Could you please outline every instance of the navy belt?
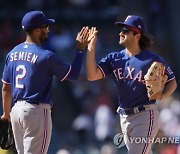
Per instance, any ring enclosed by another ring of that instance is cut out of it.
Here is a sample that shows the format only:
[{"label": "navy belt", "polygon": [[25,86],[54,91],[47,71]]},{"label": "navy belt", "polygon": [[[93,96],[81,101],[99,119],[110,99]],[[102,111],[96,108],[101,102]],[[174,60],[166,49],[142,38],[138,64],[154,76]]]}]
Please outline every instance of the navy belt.
[{"label": "navy belt", "polygon": [[27,103],[39,105],[41,103],[35,102],[29,102]]},{"label": "navy belt", "polygon": [[21,99],[18,99],[18,101],[26,101],[27,103],[39,105],[41,103],[35,102],[29,102],[25,100]]},{"label": "navy belt", "polygon": [[122,115],[129,115],[133,114],[146,110],[144,106],[139,106],[137,107],[125,109],[118,107],[117,112]]}]

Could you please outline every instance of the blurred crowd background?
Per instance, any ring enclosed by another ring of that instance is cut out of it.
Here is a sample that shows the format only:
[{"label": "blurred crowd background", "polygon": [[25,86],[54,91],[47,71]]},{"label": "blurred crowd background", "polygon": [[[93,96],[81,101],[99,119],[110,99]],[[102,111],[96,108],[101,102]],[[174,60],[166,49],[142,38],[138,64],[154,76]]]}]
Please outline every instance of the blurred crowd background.
[{"label": "blurred crowd background", "polygon": [[[154,36],[154,43],[151,49],[156,53],[160,54],[168,62],[175,74],[178,83],[178,87],[175,93],[170,97],[165,100],[156,102],[160,112],[161,126],[158,136],[165,136],[169,137],[176,136],[180,136],[180,103],[179,86],[180,72],[179,68],[180,64],[180,33],[179,29],[180,25],[180,19],[178,16],[180,13],[180,0],[87,0],[0,0],[0,72],[2,73],[6,54],[17,44],[25,41],[25,35],[21,27],[21,20],[25,13],[31,10],[42,10],[48,18],[56,18],[56,23],[50,27],[49,39],[43,46],[48,49],[54,51],[64,62],[71,63],[74,57],[76,48],[76,36],[79,30],[84,26],[96,26],[98,30],[98,37],[96,49],[96,56],[98,61],[109,52],[122,50],[122,48],[119,44],[119,29],[114,25],[115,21],[124,21],[127,15],[134,14],[143,17],[147,25],[148,32]],[[54,78],[52,92],[52,101],[55,103],[52,109],[53,127],[52,138],[48,154],[115,154],[119,153],[126,154],[127,152],[125,147],[118,149],[113,145],[113,137],[122,130],[119,125],[119,116],[116,112],[117,104],[116,88],[111,77],[100,81],[87,82],[85,71],[85,58],[79,79],[75,82],[71,82],[67,81],[60,83],[57,78]],[[180,148],[174,144],[157,144],[153,146],[153,154],[180,154]],[[2,106],[0,106],[0,112],[2,115]]]}]

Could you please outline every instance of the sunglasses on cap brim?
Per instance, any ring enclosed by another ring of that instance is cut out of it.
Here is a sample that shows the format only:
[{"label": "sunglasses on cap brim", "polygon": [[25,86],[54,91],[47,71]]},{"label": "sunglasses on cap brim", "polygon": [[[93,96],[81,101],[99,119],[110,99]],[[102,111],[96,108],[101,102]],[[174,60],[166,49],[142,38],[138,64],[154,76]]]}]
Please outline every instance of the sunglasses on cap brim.
[{"label": "sunglasses on cap brim", "polygon": [[131,31],[133,31],[127,28],[123,27],[124,28],[121,28],[120,32],[124,33],[122,34],[127,34]]},{"label": "sunglasses on cap brim", "polygon": [[126,34],[130,32],[131,31],[135,34],[141,33],[139,29],[135,28],[122,27],[120,31],[124,34]]}]

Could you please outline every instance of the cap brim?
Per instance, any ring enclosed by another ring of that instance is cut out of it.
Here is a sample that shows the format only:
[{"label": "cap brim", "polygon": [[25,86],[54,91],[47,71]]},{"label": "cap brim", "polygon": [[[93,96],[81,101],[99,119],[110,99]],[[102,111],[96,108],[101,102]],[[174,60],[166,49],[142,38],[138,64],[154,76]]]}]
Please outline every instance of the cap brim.
[{"label": "cap brim", "polygon": [[134,31],[138,33],[142,33],[143,32],[139,29],[130,25],[126,24],[125,24],[122,22],[115,22],[115,26],[116,25],[121,28],[126,27],[124,28],[132,29],[130,30]]},{"label": "cap brim", "polygon": [[115,22],[115,26],[116,25],[119,27],[126,26],[130,26],[126,24],[125,24],[122,22]]},{"label": "cap brim", "polygon": [[55,21],[55,19],[47,19],[46,21],[48,25],[53,24]]},{"label": "cap brim", "polygon": [[23,29],[26,30],[34,29],[39,27],[43,25],[50,25],[54,23],[55,21],[55,19],[46,19],[44,22],[39,25],[34,26],[30,25],[32,26],[22,26]]}]

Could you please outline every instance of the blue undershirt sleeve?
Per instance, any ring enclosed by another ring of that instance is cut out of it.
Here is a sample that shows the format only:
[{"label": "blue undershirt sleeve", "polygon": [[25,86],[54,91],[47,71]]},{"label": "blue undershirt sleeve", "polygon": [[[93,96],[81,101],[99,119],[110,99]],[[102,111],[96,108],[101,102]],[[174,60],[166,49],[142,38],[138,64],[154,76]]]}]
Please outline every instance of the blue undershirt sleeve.
[{"label": "blue undershirt sleeve", "polygon": [[83,52],[81,51],[77,51],[76,54],[75,58],[71,65],[71,70],[66,79],[69,80],[77,80],[79,76],[82,65],[83,59]]}]

